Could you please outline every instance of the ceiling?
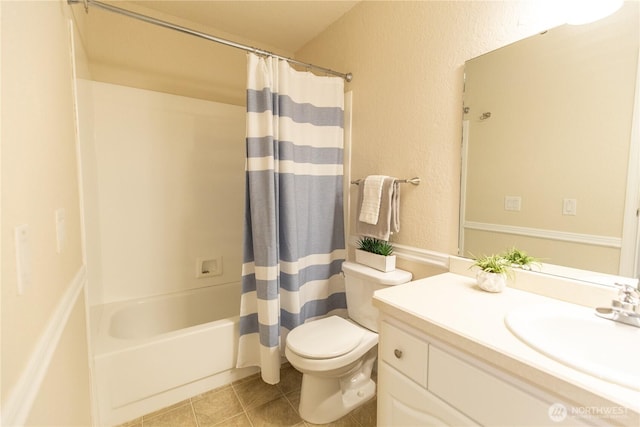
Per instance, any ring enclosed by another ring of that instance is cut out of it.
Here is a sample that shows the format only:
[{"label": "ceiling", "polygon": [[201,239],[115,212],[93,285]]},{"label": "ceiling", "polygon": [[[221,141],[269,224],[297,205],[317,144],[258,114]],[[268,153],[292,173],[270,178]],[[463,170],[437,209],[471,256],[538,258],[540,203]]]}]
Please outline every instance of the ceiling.
[{"label": "ceiling", "polygon": [[[85,15],[82,5],[71,6],[80,30],[82,42],[88,57],[92,80],[239,105],[245,104],[246,70],[246,52],[105,10],[93,5]],[[229,40],[287,57],[295,57],[295,52],[323,31],[358,3],[358,1],[315,1],[311,0],[283,1],[230,1],[148,0],[123,1],[119,0],[100,0],[105,3],[210,35]]]},{"label": "ceiling", "polygon": [[295,52],[324,30],[354,6],[358,1],[325,1],[307,0],[285,1],[236,1],[150,0],[138,0],[131,3],[197,23],[248,39],[255,40],[288,52]]}]

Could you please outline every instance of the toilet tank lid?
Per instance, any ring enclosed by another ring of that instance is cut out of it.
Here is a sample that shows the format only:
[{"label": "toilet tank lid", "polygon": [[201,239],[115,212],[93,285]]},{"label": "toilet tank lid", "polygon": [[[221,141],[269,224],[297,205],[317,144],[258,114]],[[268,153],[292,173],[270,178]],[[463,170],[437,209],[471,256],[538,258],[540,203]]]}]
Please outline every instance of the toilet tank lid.
[{"label": "toilet tank lid", "polygon": [[407,271],[398,269],[388,272],[383,272],[358,263],[346,261],[342,265],[342,270],[345,274],[345,276],[349,275],[376,282],[380,284],[390,286],[402,284],[409,282],[412,278],[412,273]]}]

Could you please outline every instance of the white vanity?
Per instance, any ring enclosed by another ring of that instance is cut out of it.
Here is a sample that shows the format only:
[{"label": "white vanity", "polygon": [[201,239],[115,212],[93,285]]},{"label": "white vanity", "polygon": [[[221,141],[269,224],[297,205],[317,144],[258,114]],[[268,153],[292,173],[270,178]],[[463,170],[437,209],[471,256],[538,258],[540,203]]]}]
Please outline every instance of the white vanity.
[{"label": "white vanity", "polygon": [[[515,283],[541,290],[546,286],[556,295],[552,298],[509,287],[504,292],[495,294],[480,291],[463,261],[452,260],[451,272],[378,291],[373,302],[381,311],[378,375],[378,426],[424,426],[449,425],[524,426],[587,425],[640,426],[640,382],[636,373],[620,376],[629,386],[598,378],[587,370],[569,366],[561,357],[549,356],[527,344],[508,329],[504,319],[511,312],[530,307],[548,307],[551,312],[590,310],[555,298],[570,300],[573,293],[570,283],[547,283],[552,279],[519,273]],[[609,289],[595,289],[578,303],[585,305],[608,305],[614,292]],[[640,345],[640,328],[620,325],[632,329],[629,350]],[[579,348],[578,342],[589,337],[589,330],[584,332],[568,350]],[[635,358],[640,365],[640,353],[635,353]],[[616,361],[616,354],[611,354],[611,360]]]}]

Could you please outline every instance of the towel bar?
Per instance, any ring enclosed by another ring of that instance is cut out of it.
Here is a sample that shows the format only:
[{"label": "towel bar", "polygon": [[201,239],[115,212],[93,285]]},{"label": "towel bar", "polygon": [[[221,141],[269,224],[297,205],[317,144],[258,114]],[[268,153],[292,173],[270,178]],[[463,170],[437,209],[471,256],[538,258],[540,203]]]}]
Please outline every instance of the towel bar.
[{"label": "towel bar", "polygon": [[[397,182],[402,183],[409,183],[415,185],[419,185],[421,181],[422,180],[418,177],[412,177],[414,178],[398,180]],[[363,180],[364,179],[360,179],[352,181],[351,180],[351,184],[359,185]]]}]

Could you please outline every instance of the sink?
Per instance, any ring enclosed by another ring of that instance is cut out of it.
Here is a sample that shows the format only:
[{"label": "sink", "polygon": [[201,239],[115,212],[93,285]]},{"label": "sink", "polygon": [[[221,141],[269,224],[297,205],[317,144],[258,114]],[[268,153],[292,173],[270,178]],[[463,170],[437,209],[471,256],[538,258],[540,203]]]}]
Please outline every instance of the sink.
[{"label": "sink", "polygon": [[601,318],[595,315],[595,310],[580,306],[544,304],[513,309],[505,317],[505,322],[509,330],[522,341],[537,351],[565,365],[612,383],[640,391],[640,328]]}]

